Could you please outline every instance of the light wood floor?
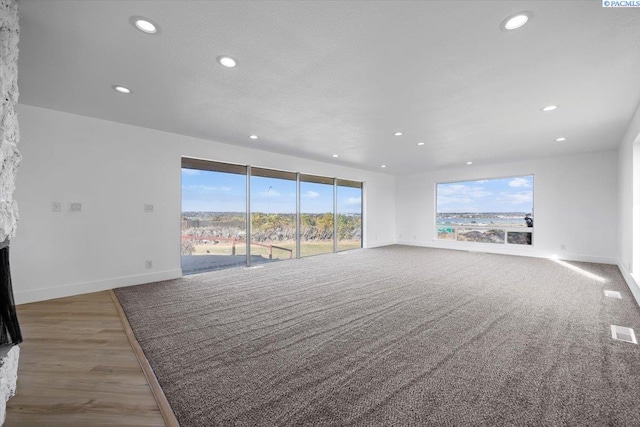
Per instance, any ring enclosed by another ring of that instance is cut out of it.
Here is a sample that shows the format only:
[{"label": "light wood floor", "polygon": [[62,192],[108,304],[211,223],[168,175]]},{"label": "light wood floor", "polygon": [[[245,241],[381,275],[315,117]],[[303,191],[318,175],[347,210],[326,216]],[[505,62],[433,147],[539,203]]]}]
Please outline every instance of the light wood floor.
[{"label": "light wood floor", "polygon": [[24,341],[21,345],[17,391],[17,395],[8,401],[6,427],[19,426],[92,426],[107,425],[130,426],[166,426],[127,338],[115,307],[108,292],[95,293],[17,306]]}]

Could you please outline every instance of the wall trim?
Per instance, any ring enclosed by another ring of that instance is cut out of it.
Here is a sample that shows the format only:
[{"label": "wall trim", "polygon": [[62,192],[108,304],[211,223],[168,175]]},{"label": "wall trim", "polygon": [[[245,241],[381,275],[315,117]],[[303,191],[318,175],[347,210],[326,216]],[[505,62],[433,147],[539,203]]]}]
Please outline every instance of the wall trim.
[{"label": "wall trim", "polygon": [[634,297],[638,305],[640,306],[640,285],[636,279],[635,275],[631,273],[625,268],[620,261],[617,265],[630,290]]},{"label": "wall trim", "polygon": [[376,248],[379,247],[388,246],[396,244],[399,244],[395,241],[385,241],[381,242],[374,242],[363,246],[364,249]]},{"label": "wall trim", "polygon": [[[521,248],[521,249],[511,246],[507,248],[501,247],[497,245],[487,244],[466,242],[462,248],[459,244],[453,244],[446,242],[432,241],[434,242],[399,240],[397,244],[402,245],[443,249],[480,252],[505,255],[520,256],[540,258],[550,258],[551,254],[537,251],[531,247]],[[587,262],[617,265],[619,261],[615,258],[580,254],[566,253],[558,253],[558,259],[570,261]]]},{"label": "wall trim", "polygon": [[126,276],[103,280],[79,283],[54,287],[43,288],[32,290],[14,292],[14,296],[16,305],[47,300],[96,292],[117,288],[174,279],[182,277],[182,269],[169,270],[139,275]]}]

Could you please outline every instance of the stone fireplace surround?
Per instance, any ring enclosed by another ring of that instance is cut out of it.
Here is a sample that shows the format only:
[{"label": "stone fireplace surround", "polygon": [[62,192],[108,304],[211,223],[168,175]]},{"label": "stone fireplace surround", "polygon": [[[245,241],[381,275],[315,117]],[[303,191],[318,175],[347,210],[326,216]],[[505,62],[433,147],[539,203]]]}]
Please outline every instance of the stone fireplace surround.
[{"label": "stone fireplace surround", "polygon": [[0,347],[0,425],[4,422],[6,414],[6,401],[15,395],[17,380],[17,372],[20,348],[16,346],[5,345]]},{"label": "stone fireplace surround", "polygon": [[[18,121],[15,109],[19,95],[17,83],[18,46],[19,34],[18,7],[16,0],[0,0],[0,241],[3,247],[15,236],[18,213],[17,204],[14,198],[15,183],[17,171],[21,158],[17,148],[19,137]],[[6,406],[6,401],[16,393],[16,387],[19,353],[19,346],[10,345],[0,345],[0,425],[4,423]]]}]

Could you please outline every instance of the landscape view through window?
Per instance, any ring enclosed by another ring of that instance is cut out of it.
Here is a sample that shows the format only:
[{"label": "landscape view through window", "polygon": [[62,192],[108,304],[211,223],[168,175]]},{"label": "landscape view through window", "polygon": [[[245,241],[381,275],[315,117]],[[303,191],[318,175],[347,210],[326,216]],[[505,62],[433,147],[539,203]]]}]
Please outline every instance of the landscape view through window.
[{"label": "landscape view through window", "polygon": [[[182,167],[182,242],[181,253],[183,273],[192,273],[246,264],[247,226],[247,181],[246,168],[234,166],[221,166],[221,170],[204,170]],[[361,247],[362,211],[362,184],[348,181],[337,180],[337,236],[334,236],[334,191],[333,178],[305,176],[301,177],[300,200],[300,257],[333,252],[335,248],[342,250]],[[296,218],[297,200],[296,173],[256,168],[251,168],[250,185],[250,264],[297,258]]]},{"label": "landscape view through window", "polygon": [[437,235],[439,239],[491,243],[533,245],[533,175],[527,175],[503,178],[444,183],[437,183],[437,195],[436,214]]}]

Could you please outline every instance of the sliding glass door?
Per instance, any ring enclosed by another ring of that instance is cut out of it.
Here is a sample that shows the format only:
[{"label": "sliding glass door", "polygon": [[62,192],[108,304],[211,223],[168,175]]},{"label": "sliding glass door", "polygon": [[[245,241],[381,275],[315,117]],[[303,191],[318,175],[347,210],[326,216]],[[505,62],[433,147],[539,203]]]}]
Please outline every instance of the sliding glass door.
[{"label": "sliding glass door", "polygon": [[362,183],[359,182],[337,179],[337,250],[340,251],[362,247]]},{"label": "sliding glass door", "polygon": [[288,260],[296,257],[296,186],[297,174],[292,172],[286,172],[251,167],[251,174],[250,190],[251,198],[251,264],[280,260]]},{"label": "sliding glass door", "polygon": [[237,266],[246,266],[340,251],[362,247],[362,183],[354,181],[188,158],[182,158],[181,264],[184,275]]},{"label": "sliding glass door", "polygon": [[330,178],[307,175],[300,175],[300,233],[301,257],[334,252],[334,180]]},{"label": "sliding glass door", "polygon": [[191,159],[183,159],[182,170],[182,216],[181,239],[181,264],[183,275],[242,265],[246,265],[246,167],[242,166]]}]

